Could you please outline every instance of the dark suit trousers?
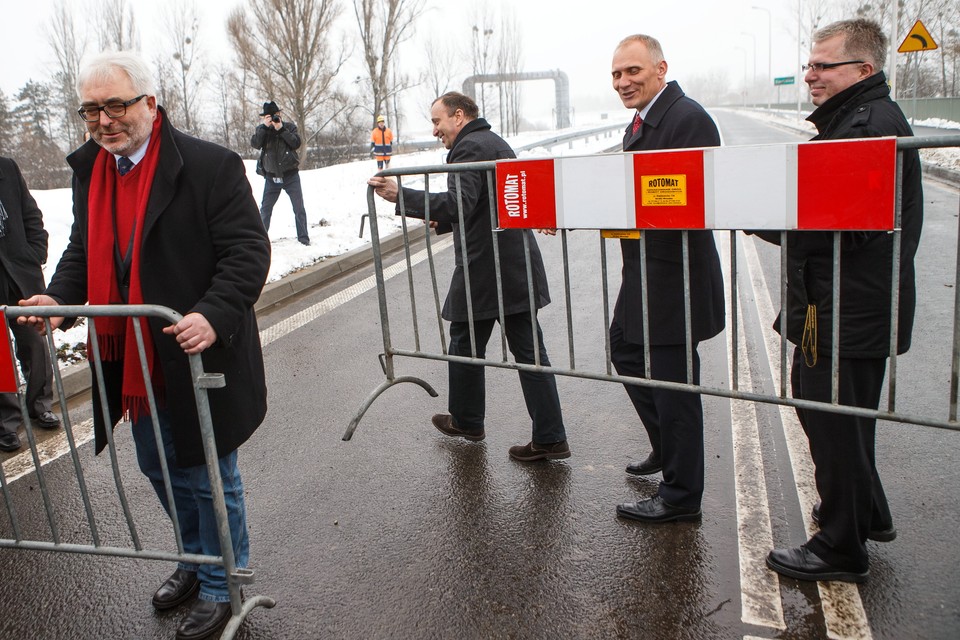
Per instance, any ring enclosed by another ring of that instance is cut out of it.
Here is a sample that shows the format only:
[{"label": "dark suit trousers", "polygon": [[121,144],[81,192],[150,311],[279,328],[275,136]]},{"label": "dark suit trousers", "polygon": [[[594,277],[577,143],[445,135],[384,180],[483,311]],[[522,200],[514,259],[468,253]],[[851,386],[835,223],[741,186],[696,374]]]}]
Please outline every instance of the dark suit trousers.
[{"label": "dark suit trousers", "polygon": [[264,188],[260,211],[261,218],[265,229],[269,231],[273,208],[279,198],[281,191],[286,191],[291,201],[292,207],[294,212],[297,236],[299,241],[305,242],[309,240],[308,226],[301,185],[298,171],[291,171],[284,174],[282,183],[276,183],[271,175],[264,176]]},{"label": "dark suit trousers", "polygon": [[[630,385],[624,386],[647,432],[654,454],[660,457],[663,467],[663,479],[658,488],[658,495],[670,505],[693,508],[700,507],[704,486],[703,410],[699,394]],[[644,345],[624,342],[622,327],[614,320],[610,329],[612,363],[620,375],[645,379]],[[650,350],[652,379],[687,383],[685,345],[652,346]],[[693,346],[693,384],[700,384],[700,364],[696,342]]]},{"label": "dark suit trousers", "polygon": [[[549,444],[566,440],[555,376],[549,373],[520,371],[519,376],[523,395],[532,424],[532,441],[538,444]],[[469,429],[484,428],[485,408],[485,370],[483,366],[461,364],[451,362],[448,367],[449,385],[448,408],[457,426]],[[534,364],[534,347],[529,312],[505,316],[504,327],[508,345],[518,364]],[[471,349],[468,322],[451,322],[449,354],[470,357]],[[483,359],[496,319],[474,321],[477,356]],[[550,366],[539,323],[535,321],[539,344],[540,365]]]},{"label": "dark suit trousers", "polygon": [[[797,409],[798,416],[808,438],[815,469],[816,486],[821,499],[820,530],[807,543],[806,547],[827,562],[836,566],[861,571],[868,569],[868,556],[865,542],[870,529],[886,529],[892,526],[892,518],[875,463],[875,419],[841,415],[826,412]],[[850,359],[840,358],[838,398],[840,404],[875,409],[879,406],[887,359]],[[822,356],[813,368],[805,366],[801,351],[796,348],[792,369],[793,397],[828,402],[831,394],[831,360]]]},{"label": "dark suit trousers", "polygon": [[[18,324],[13,320],[8,323],[15,340],[15,354],[26,383],[26,402],[29,416],[34,417],[52,409],[52,369],[45,339],[32,327]],[[0,394],[0,433],[15,433],[23,421],[17,394],[11,393]],[[22,296],[15,286],[10,286],[7,275],[0,266],[0,292],[4,304],[17,304]]]}]

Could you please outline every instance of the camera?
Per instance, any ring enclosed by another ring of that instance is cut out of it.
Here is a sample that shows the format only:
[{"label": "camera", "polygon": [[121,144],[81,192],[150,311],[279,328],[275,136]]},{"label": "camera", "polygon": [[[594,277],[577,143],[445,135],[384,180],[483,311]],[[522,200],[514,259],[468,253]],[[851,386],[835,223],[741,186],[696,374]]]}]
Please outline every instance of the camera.
[{"label": "camera", "polygon": [[276,123],[280,123],[281,122],[281,118],[278,115],[274,114],[271,118],[272,122]]}]

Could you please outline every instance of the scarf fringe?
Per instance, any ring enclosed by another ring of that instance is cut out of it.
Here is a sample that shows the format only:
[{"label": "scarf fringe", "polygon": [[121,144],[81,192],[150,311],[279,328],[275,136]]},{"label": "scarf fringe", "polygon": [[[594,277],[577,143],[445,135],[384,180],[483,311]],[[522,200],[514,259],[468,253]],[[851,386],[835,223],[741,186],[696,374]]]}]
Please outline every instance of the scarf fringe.
[{"label": "scarf fringe", "polygon": [[[149,404],[147,398],[142,396],[122,395],[122,409],[124,418],[134,423],[142,416],[150,416]],[[154,395],[158,411],[166,406],[165,392],[163,388],[154,388]]]}]

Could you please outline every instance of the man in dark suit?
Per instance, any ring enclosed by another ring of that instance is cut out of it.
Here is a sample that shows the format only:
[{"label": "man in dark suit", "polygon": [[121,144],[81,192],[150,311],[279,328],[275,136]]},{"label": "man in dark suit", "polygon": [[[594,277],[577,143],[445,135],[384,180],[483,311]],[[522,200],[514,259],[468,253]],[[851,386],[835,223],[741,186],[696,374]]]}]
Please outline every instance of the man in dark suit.
[{"label": "man in dark suit", "polygon": [[[652,379],[686,383],[687,379],[682,239],[682,231],[645,231],[649,336],[644,335],[642,316],[642,289],[639,239],[621,240],[623,263],[622,282],[610,330],[612,361],[620,375],[645,378],[644,343],[649,345]],[[700,395],[633,385],[624,385],[649,437],[652,451],[645,460],[628,465],[627,474],[648,475],[662,470],[663,476],[656,495],[649,499],[617,505],[619,517],[649,522],[699,519],[704,480],[703,413]],[[714,122],[699,104],[684,95],[676,81],[665,82],[667,67],[659,41],[643,34],[624,38],[615,51],[612,64],[612,82],[625,107],[635,111],[633,123],[627,127],[623,143],[624,151],[633,151],[720,146],[720,137]],[[689,255],[693,385],[701,382],[697,344],[718,334],[724,327],[724,297],[719,259],[711,231],[689,231]]]},{"label": "man in dark suit", "polygon": [[[895,234],[884,232],[841,232],[839,257],[833,254],[833,232],[788,232],[787,307],[780,315],[775,327],[796,345],[791,373],[793,397],[831,403],[833,378],[832,339],[834,270],[840,266],[839,334],[837,395],[839,404],[877,410],[881,397],[891,336],[890,309]],[[798,417],[809,441],[817,488],[822,502],[813,507],[813,519],[821,528],[803,545],[772,550],[765,561],[772,570],[795,579],[864,582],[870,573],[867,540],[886,542],[896,538],[894,523],[876,465],[875,447],[876,419],[797,408]],[[816,31],[804,77],[816,108],[808,118],[819,132],[812,140],[821,140],[914,135],[904,115],[892,98],[882,69],[887,55],[887,38],[879,24],[864,18],[838,21]],[[915,149],[902,151],[902,164],[897,353],[904,354],[911,345],[916,299],[914,260],[920,240],[923,220],[923,198],[919,152]],[[822,330],[809,333],[811,313]],[[758,234],[779,244],[780,234]]]},{"label": "man in dark suit", "polygon": [[[460,241],[455,242],[456,266],[441,316],[450,322],[450,355],[472,357],[469,324],[473,323],[477,358],[484,358],[486,346],[499,313],[487,172],[472,171],[448,175],[448,191],[430,194],[430,221],[440,234],[453,231],[458,239],[461,232],[458,202],[462,202],[467,255],[463,255]],[[531,317],[523,239],[529,243],[535,309],[541,308],[550,302],[541,254],[531,230],[508,230],[497,232],[504,307],[504,328],[510,350],[518,363],[534,364],[535,356],[532,328],[537,330],[540,365],[550,366],[537,317]],[[514,152],[502,138],[492,132],[472,98],[453,91],[437,98],[430,108],[434,134],[449,151],[447,163],[458,163],[515,158]],[[520,370],[519,376],[532,427],[532,442],[511,447],[508,455],[519,461],[561,459],[570,457],[554,374]],[[452,362],[448,364],[449,386],[448,414],[437,414],[431,419],[435,427],[446,435],[477,441],[484,439],[485,394],[484,367]],[[424,192],[404,187],[403,200],[407,216],[424,218]],[[399,202],[398,184],[390,178],[374,177],[368,181],[378,195],[391,202]],[[469,268],[472,316],[468,313],[465,263]]]},{"label": "man in dark suit", "polygon": [[[22,298],[43,291],[44,281],[42,266],[46,261],[48,235],[43,226],[42,214],[29,191],[18,166],[12,159],[0,157],[0,304],[15,305]],[[32,424],[47,429],[56,429],[61,423],[52,410],[52,372],[49,352],[43,338],[30,328],[11,322],[10,327],[15,339],[16,355],[26,382],[26,403]],[[0,451],[12,452],[20,449],[21,443],[17,431],[23,422],[17,393],[0,393]]]},{"label": "man in dark suit", "polygon": [[[175,325],[151,318],[144,334],[146,357],[157,402],[163,449],[156,442],[131,319],[96,318],[110,419],[105,425],[96,388],[93,393],[97,452],[105,446],[105,430],[129,415],[140,468],[150,480],[166,512],[176,511],[185,552],[219,556],[221,552],[187,354],[202,354],[206,370],[225,373],[226,387],[208,392],[236,567],[246,567],[249,551],[243,491],[236,451],[257,429],[266,412],[266,386],[257,323],[253,310],[270,266],[270,245],[240,159],[235,153],[176,131],[156,102],[153,75],[142,59],[130,52],[106,52],[90,60],[78,74],[79,114],[86,123],[91,139],[67,158],[73,170],[74,221],[68,245],[45,293],[20,302],[24,305],[141,303],[164,305],[184,315]],[[171,609],[190,599],[199,587],[199,598],[177,628],[178,640],[196,640],[214,635],[231,616],[227,579],[223,567],[182,563],[152,598],[155,609]],[[159,456],[167,458],[175,504],[168,504]],[[20,318],[36,325],[38,318]]]}]

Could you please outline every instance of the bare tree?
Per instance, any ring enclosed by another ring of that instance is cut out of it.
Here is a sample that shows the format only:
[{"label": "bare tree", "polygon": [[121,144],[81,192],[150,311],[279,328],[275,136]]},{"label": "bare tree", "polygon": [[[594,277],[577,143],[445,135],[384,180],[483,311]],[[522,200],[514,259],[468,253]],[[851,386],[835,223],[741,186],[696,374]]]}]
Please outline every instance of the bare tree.
[{"label": "bare tree", "polygon": [[[492,52],[496,50],[495,43],[495,32],[493,26],[494,20],[488,5],[485,1],[474,5],[474,10],[471,29],[473,34],[470,43],[470,58],[472,62],[474,75],[485,75],[489,74],[491,66],[494,62]],[[487,111],[487,102],[488,88],[485,83],[479,83],[479,95],[477,101],[480,107],[481,115],[489,119],[490,115]]]},{"label": "bare tree", "polygon": [[[499,43],[497,54],[497,65],[499,74],[512,74],[519,73],[522,69],[522,43],[515,13],[512,8],[505,5],[502,10]],[[506,135],[518,133],[521,119],[520,109],[521,95],[520,81],[507,81],[499,83],[500,91],[501,130]]]},{"label": "bare tree", "polygon": [[[385,105],[407,86],[407,78],[390,71],[395,69],[394,60],[400,44],[409,38],[414,24],[423,12],[424,0],[354,0],[353,6],[363,52],[363,56],[369,82],[369,90],[372,108],[371,127],[375,122],[375,117],[382,112]],[[398,120],[395,112],[394,121]]]},{"label": "bare tree", "polygon": [[257,89],[263,97],[276,101],[295,121],[306,143],[309,139],[307,123],[316,123],[324,113],[334,113],[344,105],[338,103],[343,97],[333,90],[333,83],[348,53],[344,42],[333,53],[329,44],[333,39],[333,24],[341,10],[338,0],[248,0],[246,8],[237,8],[228,17],[228,32],[240,69],[251,74],[256,80]]},{"label": "bare tree", "polygon": [[133,8],[124,0],[100,0],[94,4],[93,20],[96,25],[95,31],[98,35],[98,42],[100,50],[127,50],[140,49],[140,39],[135,24]]},{"label": "bare tree", "polygon": [[52,100],[57,109],[62,141],[69,148],[75,147],[83,142],[86,127],[76,113],[77,104],[76,83],[81,60],[85,52],[86,44],[78,28],[71,8],[65,0],[58,0],[54,6],[54,10],[47,29],[48,41],[54,53],[56,61],[56,70],[54,74],[54,80],[57,89]]},{"label": "bare tree", "polygon": [[[435,32],[426,33],[421,43],[426,60],[426,67],[421,75],[420,84],[423,88],[425,93],[424,105],[429,105],[437,97],[451,90],[460,90],[453,79],[462,73],[461,64],[461,59],[453,48],[445,41],[437,40]],[[424,106],[423,115],[429,115],[429,106]]]},{"label": "bare tree", "polygon": [[198,35],[200,22],[195,2],[182,0],[166,6],[163,16],[167,52],[173,84],[178,95],[178,110],[170,115],[176,125],[193,134],[200,134],[196,116],[196,112],[201,96],[201,91],[205,75],[202,60],[202,53],[198,43]]},{"label": "bare tree", "polygon": [[220,64],[214,70],[215,84],[213,88],[216,126],[210,135],[212,140],[245,155],[250,154],[249,135],[249,123],[252,119],[250,104],[252,100],[248,97],[249,89],[245,80],[247,72],[235,69],[225,64]]}]

